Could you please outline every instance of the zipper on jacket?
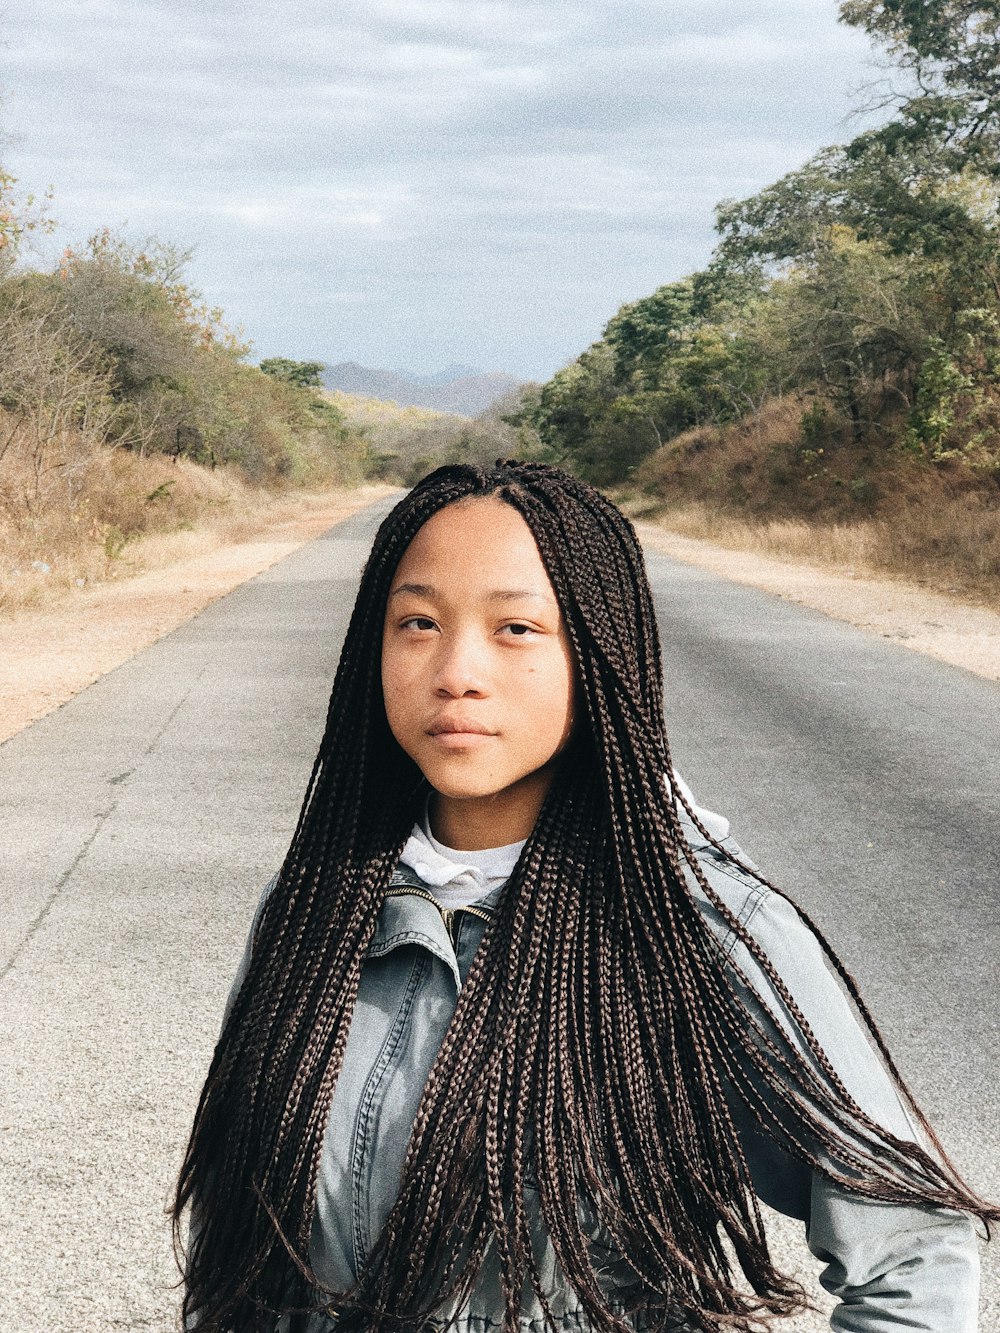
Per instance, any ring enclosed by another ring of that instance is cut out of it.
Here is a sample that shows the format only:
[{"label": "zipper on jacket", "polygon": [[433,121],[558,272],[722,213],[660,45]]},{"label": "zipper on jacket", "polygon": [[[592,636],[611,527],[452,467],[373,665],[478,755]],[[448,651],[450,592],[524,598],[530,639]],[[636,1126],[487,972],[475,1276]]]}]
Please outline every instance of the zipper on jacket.
[{"label": "zipper on jacket", "polygon": [[410,894],[421,897],[434,903],[440,913],[453,948],[457,948],[458,913],[467,912],[489,922],[492,918],[492,912],[470,905],[458,908],[444,908],[430,892],[413,885],[400,885],[387,888],[385,896],[397,896]]}]

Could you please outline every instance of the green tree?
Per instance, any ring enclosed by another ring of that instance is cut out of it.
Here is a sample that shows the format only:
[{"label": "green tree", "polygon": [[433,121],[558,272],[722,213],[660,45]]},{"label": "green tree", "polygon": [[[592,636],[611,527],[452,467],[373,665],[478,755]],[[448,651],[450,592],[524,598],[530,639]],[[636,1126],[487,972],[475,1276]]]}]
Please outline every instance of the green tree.
[{"label": "green tree", "polygon": [[842,149],[825,149],[801,168],[789,173],[757,194],[743,200],[722,200],[716,208],[716,228],[721,238],[715,257],[716,268],[726,273],[741,272],[758,273],[761,266],[774,268],[790,262],[798,264],[811,262],[827,244],[831,227],[843,219],[844,183],[842,176]]},{"label": "green tree", "polygon": [[322,388],[321,376],[326,364],[314,361],[298,361],[280,357],[263,359],[260,363],[260,370],[269,375],[302,388]]},{"label": "green tree", "polygon": [[906,89],[897,96],[898,115],[878,134],[887,146],[933,141],[947,149],[958,167],[969,162],[988,175],[1000,175],[1000,0],[844,0],[839,9],[842,22],[861,28],[885,48],[893,64],[908,76]]},{"label": "green tree", "polygon": [[[774,279],[794,274],[796,281],[787,294],[772,285],[771,300],[790,300],[795,343],[785,339],[792,384],[802,384],[808,368],[848,413],[856,433],[888,392],[910,405],[916,379],[932,338],[954,347],[967,310],[995,308],[1000,297],[1000,257],[997,184],[968,165],[956,172],[933,144],[912,144],[890,151],[878,136],[863,136],[845,148],[830,149],[749,200],[721,204],[717,219],[722,238],[715,262],[739,270],[758,264]],[[868,249],[851,253],[854,242]]]},{"label": "green tree", "polygon": [[603,340],[612,351],[615,381],[624,388],[632,386],[647,387],[656,379],[659,368],[670,347],[678,344],[694,321],[693,283],[689,278],[659,287],[651,296],[623,305],[604,329]]},{"label": "green tree", "polygon": [[658,440],[647,425],[642,431],[636,430],[636,413],[619,381],[614,350],[607,342],[601,341],[593,345],[572,363],[558,372],[541,388],[533,415],[533,423],[543,446],[555,461],[560,462],[597,484],[604,484],[622,478],[648,453],[657,447]]},{"label": "green tree", "polygon": [[601,485],[625,479],[642,460],[677,434],[693,426],[731,421],[758,410],[769,390],[778,387],[774,365],[742,331],[740,321],[760,298],[761,286],[758,274],[731,273],[718,266],[658,289],[651,296],[624,305],[608,323],[602,339],[539,389],[531,415],[544,450]]},{"label": "green tree", "polygon": [[718,245],[708,267],[622,307],[608,323],[602,339],[541,387],[532,415],[544,447],[595,481],[619,480],[648,453],[689,428],[759,417],[768,398],[789,392],[816,399],[808,430],[877,443],[900,437],[930,460],[959,456],[974,466],[993,467],[1000,398],[1000,0],[843,0],[841,19],[866,29],[903,71],[905,86],[892,121],[845,144],[832,146],[748,199],[722,201],[717,210]]},{"label": "green tree", "polygon": [[915,378],[928,344],[927,312],[934,307],[927,299],[926,269],[911,257],[894,255],[880,242],[860,239],[852,229],[842,224],[834,227],[812,264],[800,266],[772,286],[766,319],[780,335],[788,385],[802,388],[819,387],[826,398],[841,409],[850,424],[852,436],[858,440],[880,415],[887,397],[898,396],[908,405]]}]

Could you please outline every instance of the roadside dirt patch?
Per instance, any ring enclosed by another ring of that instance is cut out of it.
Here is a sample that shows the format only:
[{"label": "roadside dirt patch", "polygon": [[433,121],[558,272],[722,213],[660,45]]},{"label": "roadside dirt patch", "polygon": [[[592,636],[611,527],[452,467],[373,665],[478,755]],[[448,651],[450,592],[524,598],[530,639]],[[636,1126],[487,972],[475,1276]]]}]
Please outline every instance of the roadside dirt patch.
[{"label": "roadside dirt patch", "polygon": [[901,581],[861,576],[801,562],[775,559],[755,553],[719,547],[705,540],[683,537],[653,523],[641,521],[634,523],[642,543],[682,561],[704,568],[725,578],[756,587],[896,641],[910,648],[992,680],[1000,680],[1000,612],[973,606]]},{"label": "roadside dirt patch", "polygon": [[303,512],[268,523],[245,541],[228,544],[115,583],[103,583],[81,590],[74,598],[50,610],[20,613],[0,624],[0,743],[69,700],[72,696],[251,577],[264,570],[393,488],[369,486],[311,499]]}]

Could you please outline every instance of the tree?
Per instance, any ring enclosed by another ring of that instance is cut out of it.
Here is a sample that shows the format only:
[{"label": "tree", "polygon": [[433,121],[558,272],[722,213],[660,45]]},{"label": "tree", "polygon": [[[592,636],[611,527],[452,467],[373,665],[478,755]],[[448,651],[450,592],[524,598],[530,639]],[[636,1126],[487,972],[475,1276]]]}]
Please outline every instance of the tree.
[{"label": "tree", "polygon": [[593,345],[572,363],[558,372],[540,389],[532,420],[542,444],[554,461],[563,463],[586,479],[599,484],[620,480],[647,454],[658,446],[658,437],[648,426],[637,430],[634,410],[618,379],[614,349],[604,340]]},{"label": "tree", "polygon": [[266,374],[302,388],[322,388],[321,375],[326,363],[311,361],[302,362],[280,357],[264,359],[260,363],[260,369]]},{"label": "tree", "polygon": [[928,299],[926,268],[911,256],[895,256],[880,242],[860,239],[852,229],[843,224],[834,226],[812,265],[797,267],[771,287],[767,318],[783,342],[787,382],[791,387],[817,388],[844,413],[857,440],[881,413],[887,395],[897,395],[909,406],[916,377],[934,329],[928,327],[928,315],[933,315],[933,301]]},{"label": "tree", "polygon": [[110,391],[110,377],[95,361],[92,347],[76,333],[57,304],[4,293],[7,298],[0,306],[0,507],[17,520],[43,506],[57,493],[70,510],[75,506],[88,469],[100,447],[110,440],[116,411]]},{"label": "tree", "polygon": [[749,199],[721,201],[717,211],[718,244],[709,267],[623,306],[608,323],[602,339],[542,386],[532,415],[544,445],[593,481],[620,480],[645,454],[690,428],[759,415],[767,397],[791,391],[819,401],[809,420],[831,422],[832,438],[844,437],[828,408],[837,409],[855,441],[897,439],[934,461],[959,455],[974,466],[993,467],[1000,454],[994,442],[1000,413],[1000,0],[842,0],[841,19],[867,30],[905,74],[904,89],[890,93],[897,113],[889,123],[825,150]]},{"label": "tree", "polygon": [[716,228],[721,238],[715,257],[715,267],[725,273],[744,271],[755,272],[762,265],[811,262],[826,243],[832,225],[842,220],[845,186],[842,176],[842,149],[832,148],[823,151],[799,169],[789,173],[757,194],[743,200],[722,200],[716,208]]},{"label": "tree", "polygon": [[877,134],[889,148],[902,143],[934,141],[949,150],[957,167],[969,162],[987,174],[1000,175],[1000,0],[844,0],[839,9],[842,22],[862,28],[886,49],[894,64],[909,76],[909,87],[898,96],[898,117]]},{"label": "tree", "polygon": [[[777,301],[788,324],[784,341],[790,384],[806,385],[809,373],[846,410],[856,435],[888,392],[910,404],[917,377],[933,341],[953,351],[968,343],[968,311],[994,311],[1000,301],[1000,257],[997,184],[967,164],[958,173],[933,143],[898,145],[891,153],[878,135],[865,135],[843,148],[830,149],[750,199],[719,206],[718,224],[722,237],[715,262],[738,270],[758,264],[771,273],[770,301]],[[785,288],[778,282],[783,276],[794,280]]]},{"label": "tree", "polygon": [[647,387],[663,360],[667,347],[679,341],[694,320],[692,283],[689,278],[659,287],[652,295],[623,306],[605,327],[603,337],[613,356],[615,380],[624,388],[634,385]]}]

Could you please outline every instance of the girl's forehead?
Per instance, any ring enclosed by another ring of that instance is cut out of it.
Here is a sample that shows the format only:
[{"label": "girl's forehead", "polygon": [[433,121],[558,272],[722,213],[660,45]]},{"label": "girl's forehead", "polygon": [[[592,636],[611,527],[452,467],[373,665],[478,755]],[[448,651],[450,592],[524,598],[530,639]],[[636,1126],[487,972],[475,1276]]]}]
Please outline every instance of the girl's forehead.
[{"label": "girl's forehead", "polygon": [[393,590],[405,585],[464,587],[468,593],[488,584],[508,590],[518,588],[553,598],[552,586],[531,530],[524,518],[510,505],[493,497],[475,497],[450,504],[433,514],[418,531],[402,556],[393,579]]},{"label": "girl's forehead", "polygon": [[447,505],[432,515],[417,532],[407,548],[400,562],[466,555],[470,561],[476,561],[487,550],[498,560],[508,559],[541,562],[534,536],[524,518],[510,505],[492,496],[467,498]]}]

